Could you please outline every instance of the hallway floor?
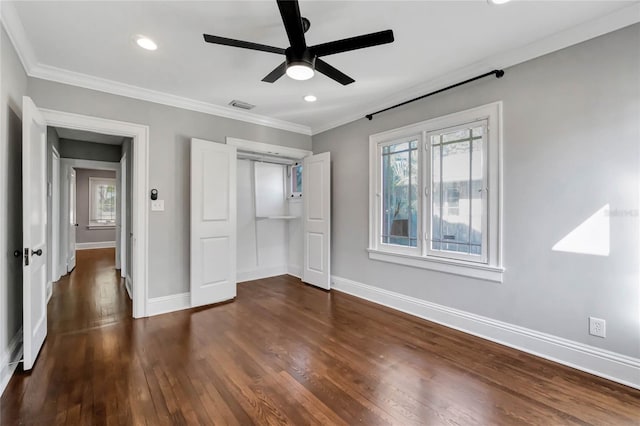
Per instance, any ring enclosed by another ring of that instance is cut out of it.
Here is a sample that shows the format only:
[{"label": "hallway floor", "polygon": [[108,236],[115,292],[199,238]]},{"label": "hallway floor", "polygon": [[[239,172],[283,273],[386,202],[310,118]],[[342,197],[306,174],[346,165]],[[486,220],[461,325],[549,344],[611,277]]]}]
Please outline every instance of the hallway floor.
[{"label": "hallway floor", "polygon": [[567,424],[638,425],[640,420],[640,391],[636,390],[337,292],[323,292],[287,275],[239,284],[237,301],[223,305],[188,310],[132,321],[131,303],[113,263],[113,249],[79,251],[76,271],[56,284],[49,306],[49,334],[32,373],[16,372],[0,400],[0,425],[64,424],[107,425],[315,424],[480,425],[515,424],[563,425]]}]

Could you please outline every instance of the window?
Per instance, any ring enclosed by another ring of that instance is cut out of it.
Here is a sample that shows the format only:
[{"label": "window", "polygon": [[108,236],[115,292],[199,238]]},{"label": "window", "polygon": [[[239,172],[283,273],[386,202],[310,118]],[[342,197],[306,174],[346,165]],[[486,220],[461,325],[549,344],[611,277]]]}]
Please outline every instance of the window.
[{"label": "window", "polygon": [[89,210],[90,214],[89,223],[90,226],[115,226],[116,214],[116,183],[115,179],[105,178],[99,178],[89,177]]},{"label": "window", "polygon": [[303,165],[301,164],[297,163],[289,167],[289,198],[298,198],[302,197],[302,187]]},{"label": "window", "polygon": [[495,281],[502,281],[502,271],[500,255],[500,157],[500,136],[501,102],[488,105],[375,135],[370,136],[370,258]]}]

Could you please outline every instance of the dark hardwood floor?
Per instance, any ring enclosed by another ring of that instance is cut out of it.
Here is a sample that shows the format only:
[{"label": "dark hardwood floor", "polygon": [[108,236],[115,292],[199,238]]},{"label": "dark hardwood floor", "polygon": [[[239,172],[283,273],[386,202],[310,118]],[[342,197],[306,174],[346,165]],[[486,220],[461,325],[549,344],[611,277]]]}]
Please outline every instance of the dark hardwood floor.
[{"label": "dark hardwood floor", "polygon": [[0,400],[0,425],[35,424],[142,424],[154,425],[267,424],[364,424],[430,425],[445,424],[640,425],[640,391],[639,391],[336,292],[327,293],[302,284],[298,279],[285,276],[239,284],[237,301],[228,304],[179,312],[132,321],[131,304],[113,264],[113,250],[79,251],[76,271],[56,284],[49,308],[49,335],[32,373],[16,372]]}]

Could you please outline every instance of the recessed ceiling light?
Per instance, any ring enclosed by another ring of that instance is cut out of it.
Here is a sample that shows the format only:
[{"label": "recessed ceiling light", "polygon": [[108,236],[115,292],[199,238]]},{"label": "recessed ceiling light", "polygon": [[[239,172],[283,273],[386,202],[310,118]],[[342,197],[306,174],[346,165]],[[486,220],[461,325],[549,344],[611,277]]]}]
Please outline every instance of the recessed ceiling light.
[{"label": "recessed ceiling light", "polygon": [[309,94],[309,95],[304,96],[304,100],[307,102],[315,102],[317,99],[317,97],[313,95]]},{"label": "recessed ceiling light", "polygon": [[507,3],[512,0],[489,0],[487,1],[491,4],[495,4],[498,5]]},{"label": "recessed ceiling light", "polygon": [[144,49],[148,50],[153,51],[157,49],[157,45],[154,41],[147,37],[143,36],[136,36],[136,41],[137,45]]}]

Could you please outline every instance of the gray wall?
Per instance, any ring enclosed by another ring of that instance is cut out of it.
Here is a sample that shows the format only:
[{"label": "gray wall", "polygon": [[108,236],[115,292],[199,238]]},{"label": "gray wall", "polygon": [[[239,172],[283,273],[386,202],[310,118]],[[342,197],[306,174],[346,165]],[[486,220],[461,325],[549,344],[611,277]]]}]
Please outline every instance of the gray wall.
[{"label": "gray wall", "polygon": [[[149,245],[149,297],[157,297],[189,291],[189,162],[190,138],[195,137],[224,143],[226,136],[277,144],[304,149],[311,149],[311,137],[234,120],[156,104],[38,79],[29,79],[29,95],[39,107],[148,125],[150,130],[149,175],[149,188],[158,188],[159,198],[165,200],[165,212],[150,212]],[[141,203],[148,207],[149,201],[147,193]]]},{"label": "gray wall", "polygon": [[68,158],[100,161],[115,162],[119,162],[121,157],[121,146],[117,145],[104,144],[73,140],[64,139],[60,139],[60,148],[59,153],[62,158]]},{"label": "gray wall", "polygon": [[[381,114],[370,121],[363,119],[314,136],[313,149],[316,153],[331,151],[333,164],[332,273],[341,277],[635,357],[640,357],[639,288],[639,270],[640,113],[640,24],[624,29],[507,69],[504,79],[487,79]],[[368,135],[499,100],[504,101],[504,283],[499,284],[376,261],[368,260]],[[610,217],[610,256],[602,257],[551,251],[552,246],[607,203],[613,211],[630,213]],[[603,339],[588,335],[588,315],[607,320],[607,338]]]},{"label": "gray wall", "polygon": [[[0,82],[0,170],[3,187],[0,194],[7,197],[0,200],[1,211],[0,218],[0,360],[4,358],[9,342],[22,327],[22,269],[21,258],[13,257],[13,251],[22,248],[22,216],[21,209],[22,201],[21,166],[22,110],[22,96],[26,94],[28,83],[26,74],[3,28],[0,28],[1,77]],[[0,365],[0,380],[6,372],[6,365]]]},{"label": "gray wall", "polygon": [[86,169],[76,168],[76,208],[78,228],[76,234],[76,243],[101,242],[105,242],[116,241],[116,227],[105,229],[89,229],[89,178],[92,177],[116,178],[116,171]]}]

